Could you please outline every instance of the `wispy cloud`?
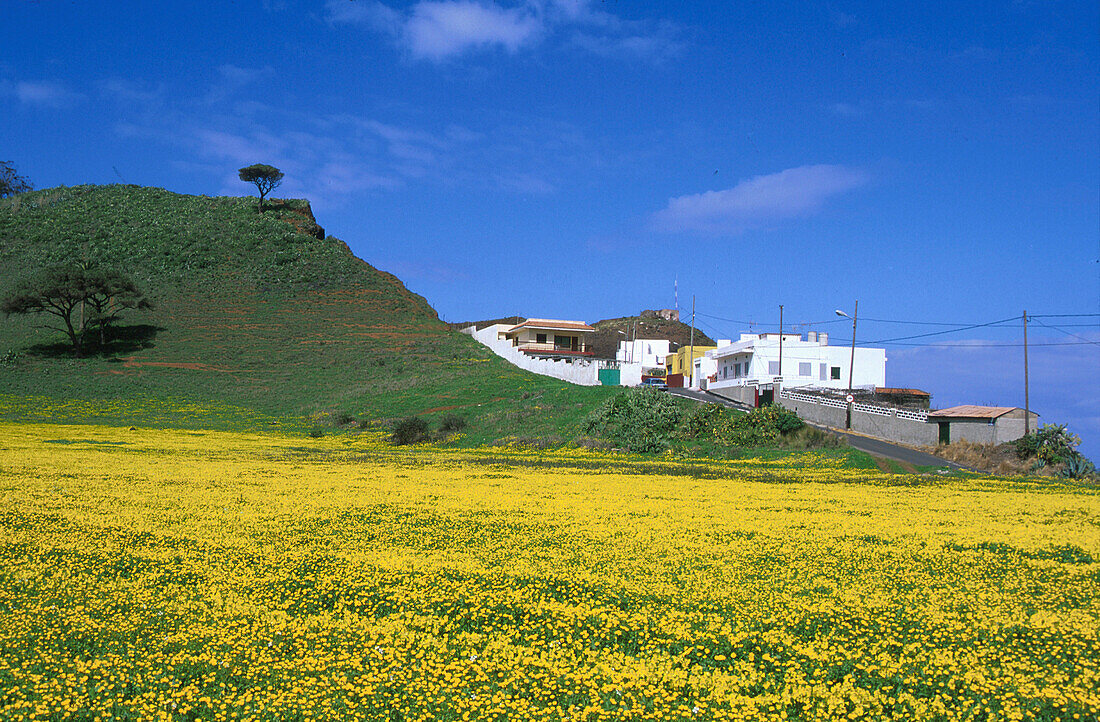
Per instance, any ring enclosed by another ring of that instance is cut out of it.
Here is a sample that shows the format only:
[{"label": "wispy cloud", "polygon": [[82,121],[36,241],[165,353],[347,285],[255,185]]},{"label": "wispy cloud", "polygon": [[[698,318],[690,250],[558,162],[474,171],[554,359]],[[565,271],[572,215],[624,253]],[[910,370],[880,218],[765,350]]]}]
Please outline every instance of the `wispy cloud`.
[{"label": "wispy cloud", "polygon": [[42,81],[22,81],[15,83],[14,92],[20,103],[29,106],[36,106],[52,108],[66,108],[76,104],[85,98],[82,94],[71,90],[63,84],[55,81],[44,80]]},{"label": "wispy cloud", "polygon": [[242,86],[253,82],[263,77],[274,75],[274,70],[269,65],[259,69],[242,67],[231,64],[223,64],[217,68],[217,73],[225,82],[234,86]]},{"label": "wispy cloud", "polygon": [[438,60],[478,47],[500,47],[512,52],[533,41],[542,29],[542,22],[527,11],[513,8],[509,9],[462,0],[422,1],[415,6],[404,28],[407,44],[415,56]]},{"label": "wispy cloud", "polygon": [[679,47],[671,38],[673,30],[667,23],[654,28],[642,22],[626,22],[603,10],[594,9],[590,0],[531,0],[508,7],[488,0],[420,0],[406,10],[398,10],[376,0],[328,0],[326,7],[330,22],[359,25],[389,36],[413,58],[438,62],[477,51],[498,50],[514,53],[537,44],[557,32],[567,38],[569,47],[582,49],[595,54],[661,59]]},{"label": "wispy cloud", "polygon": [[716,235],[733,235],[761,225],[789,218],[809,215],[818,211],[829,198],[849,191],[866,183],[869,177],[861,170],[835,165],[812,165],[793,168],[769,175],[758,176],[741,182],[730,189],[671,198],[666,208],[653,215],[652,224],[655,229],[670,232],[693,232]]},{"label": "wispy cloud", "polygon": [[846,118],[855,118],[863,115],[863,109],[858,105],[842,102],[836,102],[827,106],[828,110],[835,115]]}]

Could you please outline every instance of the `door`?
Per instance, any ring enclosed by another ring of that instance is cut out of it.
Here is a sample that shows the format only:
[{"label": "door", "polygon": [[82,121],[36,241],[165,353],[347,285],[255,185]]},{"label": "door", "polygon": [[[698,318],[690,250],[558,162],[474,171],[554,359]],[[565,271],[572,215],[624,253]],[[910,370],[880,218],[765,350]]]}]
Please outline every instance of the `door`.
[{"label": "door", "polygon": [[620,385],[621,379],[621,374],[620,369],[605,368],[598,371],[598,378],[601,385],[605,385],[616,386]]},{"label": "door", "polygon": [[939,444],[950,444],[950,422],[938,422],[939,430]]}]

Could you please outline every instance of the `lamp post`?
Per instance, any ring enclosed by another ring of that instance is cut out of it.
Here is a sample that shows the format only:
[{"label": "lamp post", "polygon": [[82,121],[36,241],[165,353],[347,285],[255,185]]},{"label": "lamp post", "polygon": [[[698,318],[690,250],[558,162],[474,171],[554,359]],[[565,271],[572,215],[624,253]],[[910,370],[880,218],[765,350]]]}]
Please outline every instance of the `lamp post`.
[{"label": "lamp post", "polygon": [[[849,372],[849,379],[847,397],[846,429],[851,429],[851,424],[853,400],[852,392],[853,384],[854,359],[856,328],[858,313],[858,299],[855,303],[854,313],[850,317],[853,321],[852,339]],[[837,308],[835,312],[838,316],[849,317],[847,313]]]}]

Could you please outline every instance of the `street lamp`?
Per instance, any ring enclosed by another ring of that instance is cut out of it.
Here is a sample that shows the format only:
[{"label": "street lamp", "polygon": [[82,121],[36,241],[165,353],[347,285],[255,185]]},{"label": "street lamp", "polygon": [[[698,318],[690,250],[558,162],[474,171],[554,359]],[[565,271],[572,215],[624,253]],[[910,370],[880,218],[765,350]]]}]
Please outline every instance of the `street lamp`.
[{"label": "street lamp", "polygon": [[[847,397],[846,429],[851,429],[852,407],[852,397],[855,346],[856,326],[858,314],[858,299],[855,303],[854,313],[850,317],[853,321],[852,338]],[[849,315],[840,309],[836,309],[835,312],[838,316],[849,317]]]}]

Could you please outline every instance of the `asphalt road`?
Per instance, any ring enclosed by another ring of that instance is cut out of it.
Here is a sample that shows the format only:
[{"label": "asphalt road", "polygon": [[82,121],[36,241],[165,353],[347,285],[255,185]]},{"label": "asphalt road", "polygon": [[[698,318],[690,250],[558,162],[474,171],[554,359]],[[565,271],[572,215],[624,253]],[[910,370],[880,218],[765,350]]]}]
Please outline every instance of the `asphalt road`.
[{"label": "asphalt road", "polygon": [[[958,464],[935,456],[931,454],[881,440],[817,425],[809,424],[815,428],[835,434],[846,439],[851,447],[872,455],[917,466],[930,466],[956,469],[971,470]],[[716,403],[727,407],[748,411],[746,407],[710,393],[680,388],[669,388],[668,393],[703,402]]]}]

